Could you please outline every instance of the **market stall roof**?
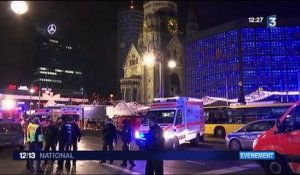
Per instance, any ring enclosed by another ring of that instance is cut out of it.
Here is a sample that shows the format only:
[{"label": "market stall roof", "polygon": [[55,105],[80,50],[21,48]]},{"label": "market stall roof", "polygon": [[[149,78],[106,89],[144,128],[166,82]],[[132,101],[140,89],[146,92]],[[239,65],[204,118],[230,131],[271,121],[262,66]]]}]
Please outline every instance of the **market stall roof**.
[{"label": "market stall roof", "polygon": [[137,114],[139,111],[148,109],[149,107],[142,105],[136,102],[126,102],[122,100],[118,100],[120,101],[114,101],[115,106],[114,111],[114,115],[117,116],[126,116],[137,115]]}]

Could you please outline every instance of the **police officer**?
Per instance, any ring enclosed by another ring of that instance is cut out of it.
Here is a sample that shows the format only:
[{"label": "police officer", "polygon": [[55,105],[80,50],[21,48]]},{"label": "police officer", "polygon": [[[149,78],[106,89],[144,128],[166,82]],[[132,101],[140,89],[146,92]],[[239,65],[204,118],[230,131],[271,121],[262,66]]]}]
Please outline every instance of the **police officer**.
[{"label": "police officer", "polygon": [[[117,144],[117,131],[115,125],[113,123],[112,119],[108,118],[106,120],[106,124],[104,126],[102,130],[103,140],[103,151],[107,151],[107,148],[108,146],[110,151],[114,151],[113,142],[115,139],[115,144]],[[101,163],[105,163],[106,161],[107,160],[103,160],[99,162]],[[110,160],[110,164],[114,163],[113,162],[113,160]]]},{"label": "police officer", "polygon": [[[51,151],[56,151],[56,146],[58,130],[56,126],[55,128],[53,121],[50,119],[48,119],[47,122],[47,127],[46,125],[44,133],[45,139],[45,144],[44,151],[50,151],[50,147],[51,149]],[[45,160],[43,164],[43,166],[46,166],[47,162],[47,160]],[[55,160],[51,161],[54,162],[54,161]]]},{"label": "police officer", "polygon": [[[71,143],[72,151],[76,151],[78,150],[77,143],[78,142],[80,142],[81,136],[81,132],[78,124],[78,120],[77,119],[73,119],[71,124],[72,128],[72,136]],[[73,160],[73,166],[76,166],[76,160]]]},{"label": "police officer", "polygon": [[[40,125],[40,121],[38,117],[37,117],[33,119],[33,124],[28,127],[28,131],[27,133],[29,138],[30,146],[31,147],[30,150],[33,151],[42,151],[43,145],[43,139],[42,130]],[[40,160],[36,160],[36,173],[39,174],[44,172],[41,170],[40,163],[41,162]],[[33,161],[31,161],[30,164],[30,169],[32,173],[33,171]]]},{"label": "police officer", "polygon": [[[59,151],[69,151],[71,142],[72,127],[69,119],[67,118],[69,117],[64,117],[66,118],[62,118],[62,123],[60,128],[58,132],[58,139],[59,147]],[[62,171],[63,169],[63,160],[58,160],[58,165],[57,169],[58,171]],[[66,160],[66,162],[65,167],[69,169],[70,167],[70,160]]]},{"label": "police officer", "polygon": [[[123,125],[120,133],[122,142],[123,142],[122,149],[122,151],[129,151],[130,141],[131,143],[132,131],[132,127],[130,125],[128,120],[126,119],[125,118],[122,122]],[[131,164],[130,169],[131,169],[136,166],[135,165],[135,164],[133,160],[129,160],[130,166]],[[127,165],[127,160],[123,160],[123,163],[121,165],[122,167],[126,167]]]},{"label": "police officer", "polygon": [[[150,114],[150,115],[146,116],[149,118],[150,131],[149,129],[146,139],[146,150],[149,151],[159,151],[164,150],[164,142],[163,131],[161,127],[157,125],[157,119],[155,115]],[[154,175],[154,171],[156,175],[162,175],[163,173],[163,161],[161,160],[147,160],[145,174],[148,175]]]}]

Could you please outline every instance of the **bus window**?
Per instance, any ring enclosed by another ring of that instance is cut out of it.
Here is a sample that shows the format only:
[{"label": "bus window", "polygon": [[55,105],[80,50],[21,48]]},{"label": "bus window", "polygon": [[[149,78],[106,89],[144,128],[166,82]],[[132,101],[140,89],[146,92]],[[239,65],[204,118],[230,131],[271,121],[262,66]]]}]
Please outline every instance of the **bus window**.
[{"label": "bus window", "polygon": [[244,115],[242,110],[240,109],[228,109],[228,113],[227,111],[228,117],[228,123],[231,122],[231,124],[242,124],[244,121]]},{"label": "bus window", "polygon": [[285,106],[281,107],[273,108],[271,109],[271,113],[270,117],[273,118],[279,118],[286,112],[289,107],[290,106]]},{"label": "bus window", "polygon": [[214,119],[213,112],[209,111],[211,112],[204,112],[205,117],[206,121],[207,124],[211,124],[214,123]]},{"label": "bus window", "polygon": [[243,109],[244,119],[244,123],[249,123],[257,120],[258,118],[258,113],[259,109],[257,108],[245,108],[247,109]]},{"label": "bus window", "polygon": [[226,122],[226,115],[223,114],[225,113],[220,112],[216,112],[218,113],[215,113],[213,117],[214,117],[214,122],[217,124],[221,124]]}]

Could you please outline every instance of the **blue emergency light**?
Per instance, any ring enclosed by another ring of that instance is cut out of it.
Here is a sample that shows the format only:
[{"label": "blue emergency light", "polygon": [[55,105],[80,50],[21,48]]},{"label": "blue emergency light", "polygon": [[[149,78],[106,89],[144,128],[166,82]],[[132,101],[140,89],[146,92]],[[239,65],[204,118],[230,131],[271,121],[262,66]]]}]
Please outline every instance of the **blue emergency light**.
[{"label": "blue emergency light", "polygon": [[135,133],[135,138],[145,138],[145,134],[141,132],[137,131]]}]

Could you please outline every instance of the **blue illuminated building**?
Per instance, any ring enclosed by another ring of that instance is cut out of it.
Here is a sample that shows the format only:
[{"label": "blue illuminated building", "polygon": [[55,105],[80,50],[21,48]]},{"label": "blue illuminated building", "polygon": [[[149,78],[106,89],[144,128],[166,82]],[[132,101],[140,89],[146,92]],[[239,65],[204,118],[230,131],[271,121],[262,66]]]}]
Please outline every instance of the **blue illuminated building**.
[{"label": "blue illuminated building", "polygon": [[[251,24],[247,21],[239,20],[202,31],[188,40],[185,45],[186,74],[187,96],[200,97],[206,96],[236,98],[238,97],[238,83],[242,82],[245,94],[249,94],[255,91],[260,87],[267,91],[298,91],[298,74],[300,67],[300,24],[299,22],[294,25],[286,21],[279,24],[274,28],[268,28],[263,24]],[[299,97],[293,97],[290,101],[297,99]]]}]

